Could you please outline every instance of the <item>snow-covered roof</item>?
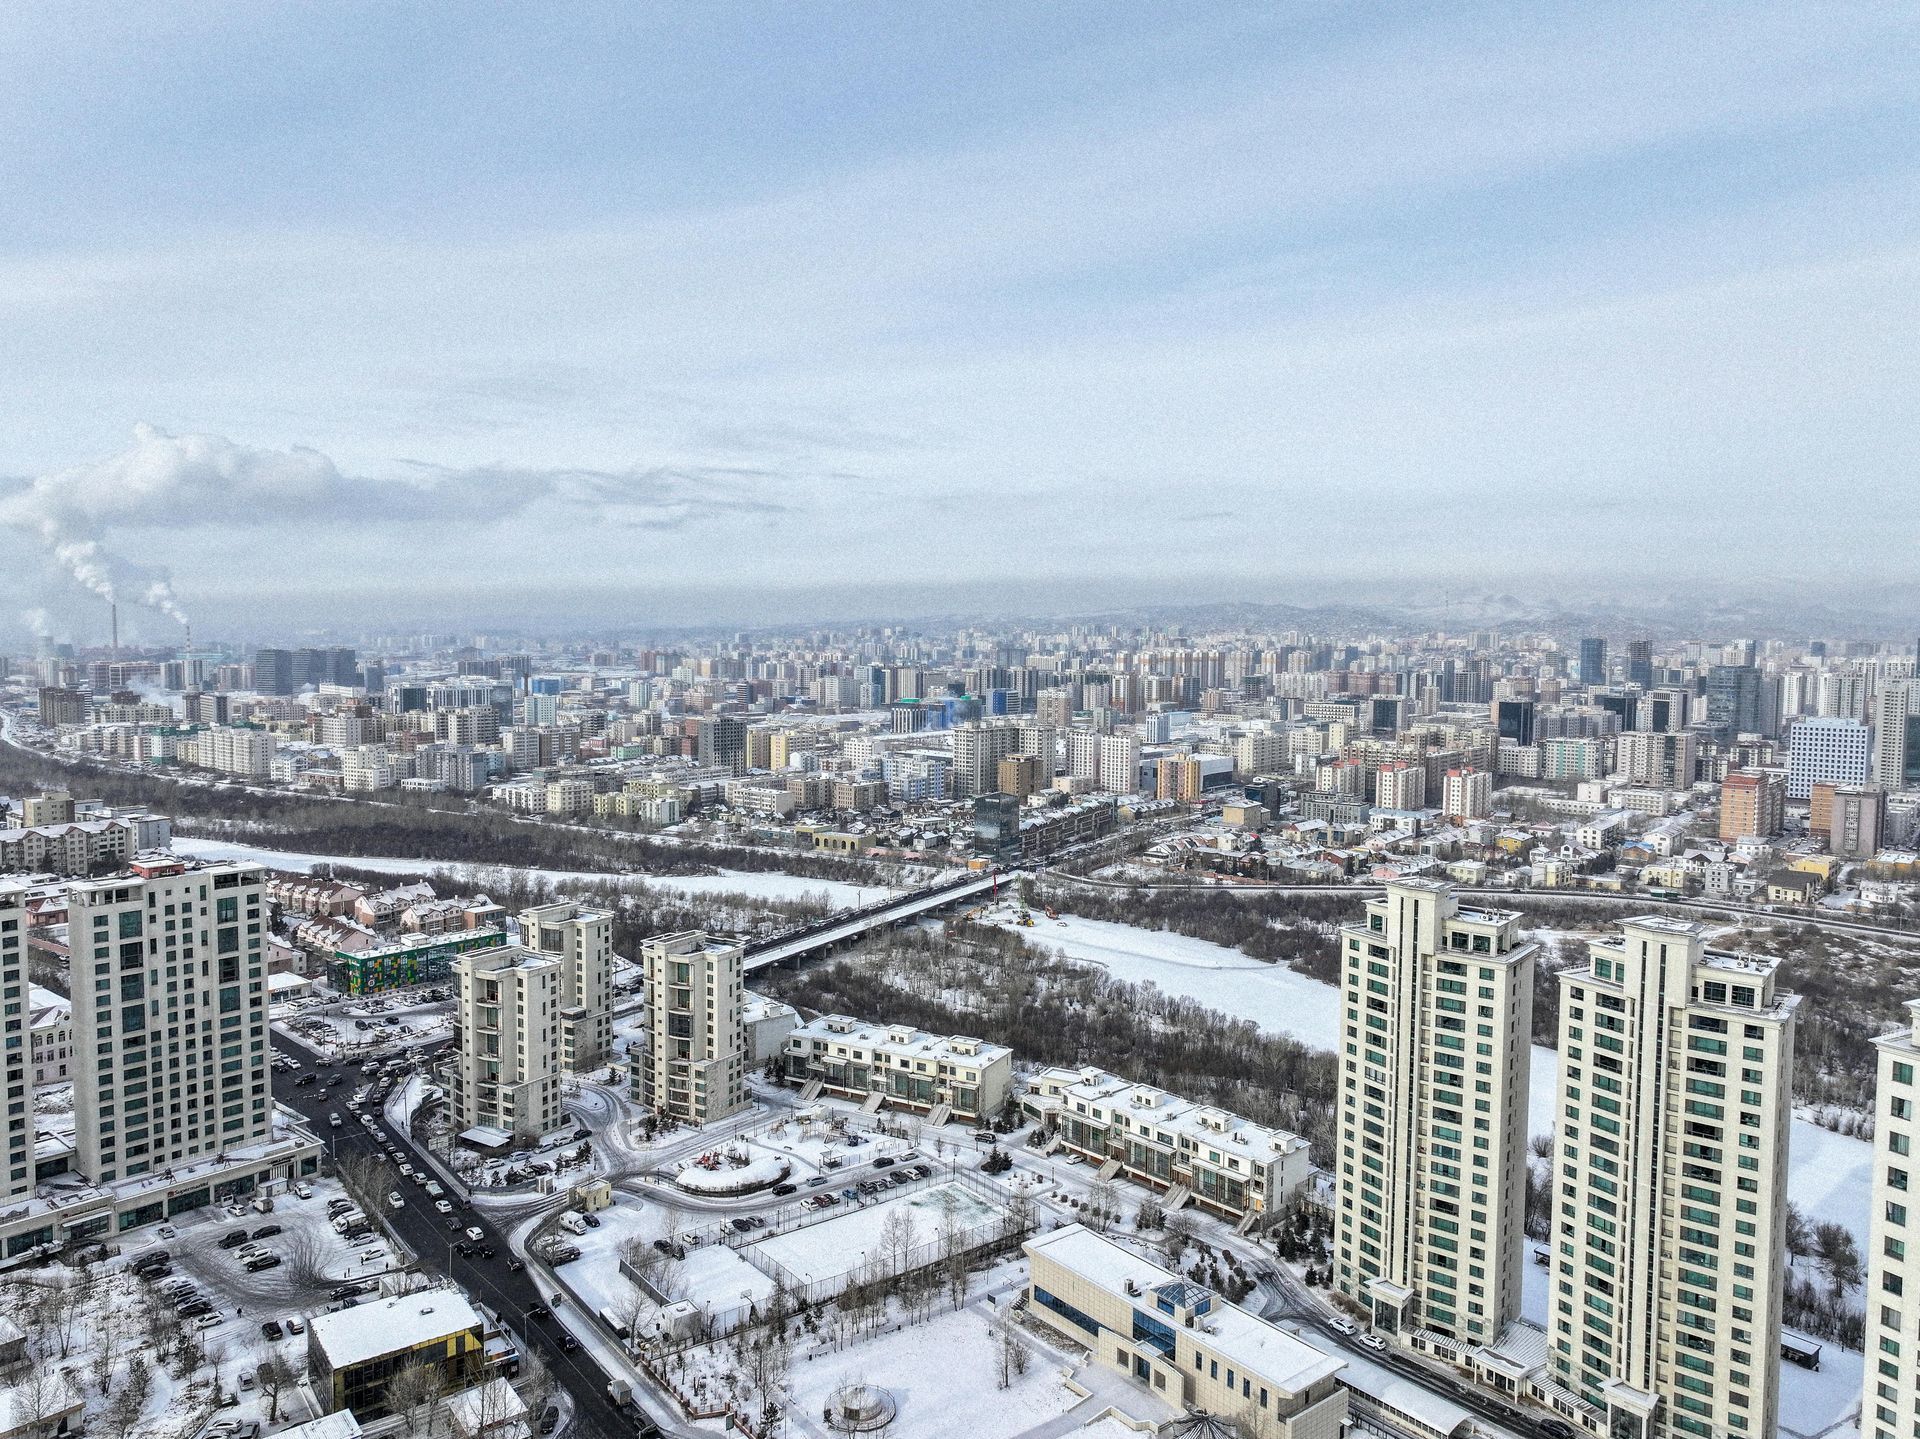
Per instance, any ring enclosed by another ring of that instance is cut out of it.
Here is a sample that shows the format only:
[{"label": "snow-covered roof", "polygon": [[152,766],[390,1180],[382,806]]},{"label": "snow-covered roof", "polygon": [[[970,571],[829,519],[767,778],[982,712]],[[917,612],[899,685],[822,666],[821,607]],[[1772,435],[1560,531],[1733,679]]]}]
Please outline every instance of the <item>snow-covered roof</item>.
[{"label": "snow-covered roof", "polygon": [[[1290,1396],[1300,1394],[1316,1383],[1347,1368],[1347,1360],[1325,1353],[1304,1340],[1217,1298],[1194,1328],[1177,1330],[1188,1342],[1214,1352]],[[1141,1293],[1153,1292],[1166,1285],[1183,1283],[1177,1275],[1076,1223],[1027,1241],[1028,1253],[1049,1259],[1083,1279],[1135,1304],[1137,1296],[1129,1295],[1126,1286],[1131,1281]]]},{"label": "snow-covered roof", "polygon": [[450,1289],[432,1289],[381,1300],[313,1317],[310,1323],[311,1341],[319,1346],[336,1369],[374,1359],[481,1326],[481,1317],[468,1300]]}]

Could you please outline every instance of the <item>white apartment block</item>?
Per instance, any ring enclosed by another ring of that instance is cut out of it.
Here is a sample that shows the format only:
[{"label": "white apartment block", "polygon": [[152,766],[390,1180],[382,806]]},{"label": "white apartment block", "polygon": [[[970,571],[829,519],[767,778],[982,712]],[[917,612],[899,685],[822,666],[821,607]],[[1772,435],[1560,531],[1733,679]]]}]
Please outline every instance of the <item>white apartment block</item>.
[{"label": "white apartment block", "polygon": [[1291,770],[1290,743],[1288,732],[1256,731],[1239,737],[1234,743],[1235,773],[1237,778],[1245,779],[1261,775],[1285,772]]},{"label": "white apartment block", "polygon": [[934,1125],[957,1119],[975,1124],[996,1117],[1010,1096],[1012,1084],[1012,1050],[964,1036],[943,1037],[902,1025],[867,1025],[844,1015],[825,1015],[792,1029],[784,1043],[787,1079],[802,1086],[803,1101],[823,1091],[861,1102],[875,1111],[890,1106],[929,1116]]},{"label": "white apartment block", "polygon": [[1310,1178],[1309,1144],[1304,1138],[1095,1069],[1049,1068],[1036,1075],[1021,1098],[1021,1109],[1055,1135],[1064,1147],[1098,1165],[1102,1178],[1125,1177],[1163,1194],[1167,1209],[1180,1209],[1190,1201],[1204,1210],[1233,1219],[1281,1210]]},{"label": "white apartment block", "polygon": [[660,1120],[699,1125],[730,1115],[745,1104],[746,1039],[743,1010],[743,947],[694,930],[650,938],[641,945],[649,1026],[649,1051],[638,1071],[641,1097]]},{"label": "white apartment block", "polygon": [[1375,807],[1392,810],[1417,810],[1426,806],[1426,773],[1423,765],[1406,761],[1397,761],[1379,766],[1376,773]]},{"label": "white apartment block", "polygon": [[1101,780],[1101,745],[1104,737],[1095,730],[1075,728],[1067,731],[1065,738],[1065,772],[1070,776],[1088,781],[1091,786],[1098,787]]},{"label": "white apartment block", "polygon": [[277,745],[273,736],[263,730],[232,727],[212,727],[190,740],[192,762],[206,769],[252,778],[267,778],[270,774],[272,762]]},{"label": "white apartment block", "polygon": [[1920,1432],[1920,1282],[1920,1174],[1914,1170],[1914,1138],[1920,1127],[1916,1073],[1920,1066],[1920,1050],[1914,1026],[1920,1025],[1920,1001],[1907,1001],[1910,1027],[1877,1038],[1878,1072],[1869,1263],[1866,1359],[1859,1430],[1864,1439],[1910,1439]]},{"label": "white apartment block", "polygon": [[1486,817],[1491,814],[1493,788],[1491,774],[1481,770],[1469,769],[1449,769],[1444,779],[1442,793],[1442,811],[1447,818],[1462,822]]},{"label": "white apartment block", "polygon": [[1533,975],[1537,946],[1522,940],[1518,913],[1462,906],[1444,882],[1390,881],[1383,897],[1368,902],[1363,921],[1342,927],[1343,1028],[1336,1200],[1335,1286],[1367,1309],[1374,1329],[1417,1347],[1439,1349],[1490,1343],[1520,1311]]},{"label": "white apartment block", "polygon": [[562,963],[559,999],[560,1050],[562,1067],[570,1073],[585,1073],[605,1063],[612,1049],[611,984],[613,961],[611,912],[565,901],[524,910],[518,918],[521,945],[526,948],[557,959]]},{"label": "white apartment block", "polygon": [[1873,782],[1890,791],[1905,788],[1908,757],[1907,722],[1920,702],[1920,684],[1906,681],[1889,681],[1876,693],[1874,701]]},{"label": "white apartment block", "polygon": [[1606,739],[1594,737],[1558,737],[1541,740],[1539,744],[1540,762],[1539,779],[1557,781],[1598,779],[1609,772],[1609,745]]},{"label": "white apartment block", "polygon": [[1101,738],[1099,760],[1101,787],[1118,795],[1136,793],[1140,787],[1141,743],[1138,734],[1130,733],[1106,735]]},{"label": "white apartment block", "polygon": [[185,1167],[191,1161],[267,1140],[272,1133],[265,955],[266,911],[264,870],[258,864],[193,862],[168,856],[137,860],[123,876],[73,884],[68,893],[75,1113],[95,1120],[77,1125],[75,1168],[99,1184]]},{"label": "white apartment block", "polygon": [[1845,718],[1807,718],[1796,721],[1789,735],[1788,799],[1808,799],[1815,783],[1831,783],[1839,786],[1858,787],[1868,784],[1871,728],[1857,720]]},{"label": "white apartment block", "polygon": [[74,1045],[71,1002],[67,998],[33,984],[29,989],[30,1053],[33,1085],[36,1089],[69,1083],[73,1077]]},{"label": "white apartment block", "polygon": [[537,1136],[553,1131],[562,1123],[560,1037],[561,960],[513,945],[466,952],[453,959],[459,1040],[452,1096],[453,1108],[462,1134],[486,1148],[501,1147],[513,1136]]},{"label": "white apartment block", "polygon": [[1023,1248],[1029,1263],[1027,1315],[1092,1356],[1101,1367],[1128,1377],[1178,1412],[1210,1415],[1246,1439],[1340,1439],[1347,1427],[1350,1394],[1339,1378],[1347,1363],[1076,1223],[1028,1240]]},{"label": "white apartment block", "polygon": [[1585,1406],[1573,1415],[1612,1439],[1772,1437],[1777,1429],[1778,1364],[1795,998],[1775,991],[1777,961],[1709,950],[1706,925],[1645,916],[1624,922],[1619,939],[1591,944],[1588,968],[1562,972],[1549,1365],[1553,1378]]}]

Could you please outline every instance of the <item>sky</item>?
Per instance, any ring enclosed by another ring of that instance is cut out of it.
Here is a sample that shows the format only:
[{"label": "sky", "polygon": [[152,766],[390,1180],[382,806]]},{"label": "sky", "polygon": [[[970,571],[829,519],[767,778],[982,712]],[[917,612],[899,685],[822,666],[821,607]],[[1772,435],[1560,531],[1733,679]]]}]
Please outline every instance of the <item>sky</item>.
[{"label": "sky", "polygon": [[1089,4],[311,5],[117,3],[0,8],[0,577],[0,617],[85,631],[112,590],[129,626],[163,637],[168,605],[207,626],[353,607],[402,617],[598,593],[728,615],[743,594],[980,592],[1269,595],[1371,584],[1675,586],[1786,572],[1814,581],[1906,577],[1913,548],[1920,290],[1920,12],[1895,4]]}]

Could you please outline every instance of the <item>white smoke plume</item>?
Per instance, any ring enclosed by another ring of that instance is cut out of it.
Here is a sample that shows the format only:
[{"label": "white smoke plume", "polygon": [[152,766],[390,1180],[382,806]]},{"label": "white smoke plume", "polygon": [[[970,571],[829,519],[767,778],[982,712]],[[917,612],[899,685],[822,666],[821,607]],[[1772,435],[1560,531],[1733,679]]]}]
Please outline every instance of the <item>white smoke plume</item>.
[{"label": "white smoke plume", "polygon": [[53,618],[45,608],[31,607],[22,612],[20,620],[29,633],[36,638],[51,635],[53,628]]},{"label": "white smoke plume", "polygon": [[616,471],[493,466],[456,470],[410,462],[408,478],[383,480],[343,474],[329,457],[304,446],[278,451],[240,445],[216,435],[174,435],[140,424],[129,449],[108,459],[42,476],[0,501],[0,523],[32,533],[73,581],[106,600],[134,602],[188,624],[170,575],[163,569],[130,561],[108,543],[116,532],[129,529],[149,532],[203,525],[276,525],[303,519],[322,525],[376,513],[386,525],[421,524],[443,529],[450,513],[498,520],[566,508],[589,516],[602,529],[669,530],[715,516],[778,513],[787,507],[756,494],[773,475],[735,469],[650,467]]}]

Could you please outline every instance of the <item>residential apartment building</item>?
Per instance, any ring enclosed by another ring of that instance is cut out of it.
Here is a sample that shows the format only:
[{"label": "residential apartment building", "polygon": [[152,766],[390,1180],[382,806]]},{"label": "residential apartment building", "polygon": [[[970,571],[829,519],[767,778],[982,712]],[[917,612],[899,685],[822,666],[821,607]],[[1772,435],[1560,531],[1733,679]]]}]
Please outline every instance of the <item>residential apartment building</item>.
[{"label": "residential apartment building", "polygon": [[1781,776],[1763,771],[1741,771],[1727,775],[1722,785],[1719,835],[1722,840],[1731,843],[1748,836],[1767,837],[1780,835],[1784,820],[1785,783]]},{"label": "residential apartment building", "polygon": [[163,1171],[265,1140],[272,1133],[265,955],[265,871],[257,864],[196,862],[168,856],[137,860],[123,876],[74,884],[67,889],[76,1113],[96,1120],[77,1125],[75,1167],[95,1182],[106,1183]]},{"label": "residential apartment building", "polygon": [[1310,1178],[1309,1146],[1305,1138],[1093,1068],[1048,1068],[1035,1077],[1021,1098],[1022,1111],[1056,1136],[1063,1147],[1097,1165],[1102,1178],[1125,1177],[1163,1194],[1167,1209],[1178,1209],[1190,1202],[1209,1212],[1237,1220],[1279,1210]]},{"label": "residential apartment building", "polygon": [[1459,822],[1485,818],[1491,813],[1492,795],[1492,775],[1484,771],[1468,768],[1447,770],[1442,791],[1442,811],[1446,818]]},{"label": "residential apartment building", "polygon": [[1207,1414],[1246,1439],[1340,1439],[1347,1427],[1350,1394],[1339,1378],[1346,1364],[1291,1333],[1254,1316],[1078,1223],[1029,1239],[1023,1247],[1029,1264],[1026,1313],[1106,1368],[1133,1380],[1180,1413]]},{"label": "residential apartment building", "polygon": [[180,746],[180,759],[210,770],[251,778],[268,778],[277,744],[272,735],[263,730],[240,727],[213,727]]},{"label": "residential apartment building", "polygon": [[1389,881],[1383,897],[1369,901],[1362,921],[1342,927],[1343,1033],[1337,1168],[1335,1286],[1368,1310],[1375,1330],[1423,1348],[1438,1340],[1475,1345],[1490,1342],[1520,1310],[1533,974],[1537,946],[1521,939],[1519,913],[1461,906],[1451,887],[1434,881]]},{"label": "residential apartment building", "polygon": [[28,947],[30,886],[14,881],[0,881],[0,993],[5,999],[4,1011],[0,1011],[0,1052],[3,1056],[7,1104],[4,1131],[4,1153],[0,1158],[0,1199],[11,1201],[30,1195],[34,1190],[36,1137],[32,1088],[38,1078],[27,1070],[32,1055],[34,1016],[29,1010]]},{"label": "residential apartment building", "polygon": [[1916,1043],[1916,1026],[1920,1026],[1920,1000],[1908,1000],[1909,1027],[1875,1039],[1878,1055],[1869,1267],[1867,1283],[1867,1354],[1859,1429],[1864,1439],[1910,1439],[1920,1431],[1920,1192],[1920,1173],[1915,1173],[1914,1142],[1920,1127],[1916,1073],[1920,1068],[1920,1043]]},{"label": "residential apartment building", "polygon": [[1897,790],[1911,786],[1920,776],[1920,715],[1914,712],[1920,705],[1920,684],[1909,681],[1888,681],[1876,693],[1873,706],[1873,783],[1889,790]]},{"label": "residential apartment building", "polygon": [[521,945],[536,952],[557,958],[561,964],[559,1008],[561,1066],[570,1073],[584,1073],[605,1063],[612,1049],[611,979],[613,966],[612,913],[566,900],[522,911],[518,919]]},{"label": "residential apartment building", "polygon": [[[974,721],[957,726],[952,734],[953,774],[953,797],[963,799],[993,792],[1000,760],[1022,751],[1020,730],[1011,724]],[[1041,786],[1051,782],[1051,764]]]},{"label": "residential apartment building", "polygon": [[641,951],[649,1025],[649,1051],[637,1072],[641,1097],[660,1120],[699,1125],[727,1116],[745,1104],[744,1074],[747,1049],[743,1012],[743,948],[738,944],[713,938],[699,931],[687,931],[644,940]]},{"label": "residential apartment building", "polygon": [[553,1131],[561,1124],[560,1002],[562,961],[518,946],[493,946],[457,955],[451,965],[456,987],[459,1050],[453,1070],[452,1105],[463,1138],[483,1148],[501,1148],[515,1136],[537,1136]]},{"label": "residential apartment building", "polygon": [[975,1124],[996,1117],[1011,1095],[1012,1050],[964,1036],[940,1037],[905,1025],[866,1025],[845,1015],[824,1015],[788,1032],[783,1048],[787,1079],[801,1086],[804,1101],[823,1091],[858,1101],[875,1111],[892,1106],[928,1116],[935,1125],[956,1119]]},{"label": "residential apartment building", "polygon": [[1647,730],[1621,732],[1616,741],[1615,770],[1629,783],[1651,785],[1667,790],[1686,789],[1692,784],[1696,770],[1697,740],[1693,733]]},{"label": "residential apartment building", "polygon": [[1376,807],[1392,810],[1416,810],[1426,807],[1426,772],[1422,764],[1405,761],[1396,761],[1378,767],[1376,778],[1375,801]]},{"label": "residential apartment building", "polygon": [[1887,828],[1887,793],[1876,787],[1835,787],[1830,800],[1827,832],[1829,849],[1833,855],[1843,859],[1870,859],[1882,846]]},{"label": "residential apartment building", "polygon": [[1625,921],[1619,939],[1591,944],[1588,967],[1562,972],[1549,1365],[1554,1379],[1587,1407],[1575,1416],[1614,1439],[1776,1434],[1795,997],[1775,991],[1777,960],[1709,950],[1706,926],[1655,916]]}]

